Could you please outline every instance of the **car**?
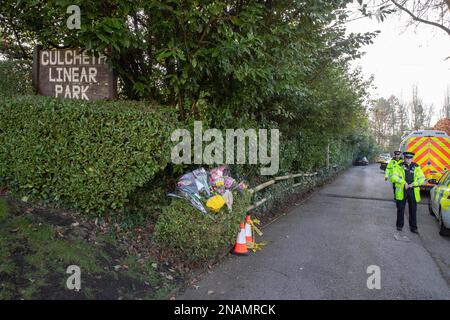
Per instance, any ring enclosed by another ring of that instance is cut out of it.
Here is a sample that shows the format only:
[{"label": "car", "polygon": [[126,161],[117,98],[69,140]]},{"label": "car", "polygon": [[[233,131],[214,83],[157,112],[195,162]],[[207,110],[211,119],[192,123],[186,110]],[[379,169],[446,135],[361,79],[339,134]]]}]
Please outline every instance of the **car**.
[{"label": "car", "polygon": [[389,153],[383,153],[379,155],[377,161],[379,163],[388,161],[392,158],[391,157]]},{"label": "car", "polygon": [[439,180],[435,186],[431,188],[430,192],[429,205],[429,212],[432,216],[436,217],[439,223],[440,228],[439,232],[441,236],[450,236],[450,171],[446,171]]},{"label": "car", "polygon": [[388,164],[391,159],[392,158],[388,158],[383,161],[379,162],[380,164],[380,169],[384,171],[386,170]]},{"label": "car", "polygon": [[376,162],[380,164],[380,169],[384,171],[386,169],[387,165],[392,158],[391,158],[390,154],[386,153],[382,153],[384,154],[380,154]]},{"label": "car", "polygon": [[364,166],[369,164],[369,162],[367,158],[365,157],[357,157],[355,161],[354,160],[354,165],[362,165]]}]

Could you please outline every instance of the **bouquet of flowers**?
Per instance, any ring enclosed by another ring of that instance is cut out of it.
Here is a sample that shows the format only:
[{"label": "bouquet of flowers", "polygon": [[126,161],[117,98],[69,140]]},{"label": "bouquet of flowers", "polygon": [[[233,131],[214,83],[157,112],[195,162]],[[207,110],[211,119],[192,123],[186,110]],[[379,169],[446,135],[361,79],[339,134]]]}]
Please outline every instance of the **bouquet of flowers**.
[{"label": "bouquet of flowers", "polygon": [[185,174],[181,177],[177,183],[176,191],[172,193],[168,196],[184,199],[205,215],[213,219],[214,219],[205,208],[204,203],[209,210],[215,213],[219,212],[225,204],[231,212],[233,203],[233,195],[232,190],[236,189],[241,190],[246,189],[248,186],[243,182],[238,184],[229,174],[229,168],[226,166],[221,166],[211,169],[208,173],[204,168],[200,168]]}]

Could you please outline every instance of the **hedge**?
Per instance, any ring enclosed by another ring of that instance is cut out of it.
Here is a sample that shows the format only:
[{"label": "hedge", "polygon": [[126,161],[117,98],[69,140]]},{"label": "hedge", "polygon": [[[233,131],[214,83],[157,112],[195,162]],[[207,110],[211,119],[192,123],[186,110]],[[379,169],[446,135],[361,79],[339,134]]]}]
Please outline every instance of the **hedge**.
[{"label": "hedge", "polygon": [[156,223],[155,228],[154,239],[161,247],[180,259],[190,264],[199,264],[213,260],[223,250],[234,243],[236,239],[236,235],[239,230],[240,223],[244,221],[247,207],[250,205],[251,197],[251,193],[247,190],[242,192],[233,192],[234,200],[233,209],[230,213],[227,208],[222,208],[219,213],[214,213],[215,221],[205,216],[192,206],[185,201],[176,199],[172,201],[170,205],[164,208]]},{"label": "hedge", "polygon": [[155,174],[164,169],[170,159],[170,135],[177,125],[175,111],[160,107],[156,108],[145,103],[119,101],[115,102],[102,101],[90,102],[75,100],[62,100],[53,98],[33,96],[0,99],[0,183],[35,198],[59,202],[69,206],[99,213],[122,207],[133,190],[151,179]]}]

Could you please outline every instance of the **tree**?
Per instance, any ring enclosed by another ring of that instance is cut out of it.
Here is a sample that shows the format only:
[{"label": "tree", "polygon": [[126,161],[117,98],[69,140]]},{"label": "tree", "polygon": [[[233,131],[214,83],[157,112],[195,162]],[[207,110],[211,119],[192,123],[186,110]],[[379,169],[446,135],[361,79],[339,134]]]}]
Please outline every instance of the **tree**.
[{"label": "tree", "polygon": [[450,0],[404,0],[400,1],[390,0],[396,7],[405,12],[409,15],[414,23],[421,23],[433,26],[438,28],[446,32],[450,36]]},{"label": "tree", "polygon": [[391,105],[388,100],[384,98],[380,98],[375,101],[373,108],[371,109],[373,125],[373,129],[375,134],[375,138],[378,145],[385,149],[389,147],[389,134],[388,130],[390,129],[390,123],[389,119],[392,114],[391,108],[392,109]]},{"label": "tree", "polygon": [[445,94],[444,101],[443,105],[441,109],[441,117],[444,118],[450,118],[450,86],[448,86]]},{"label": "tree", "polygon": [[308,96],[320,75],[325,73],[327,67],[356,58],[361,54],[357,51],[362,45],[370,43],[375,33],[346,35],[343,27],[346,16],[343,10],[350,0],[316,1],[228,1],[200,1],[196,0],[176,1],[126,1],[114,0],[93,2],[71,1],[80,6],[82,17],[81,30],[68,30],[65,25],[67,1],[37,3],[32,0],[15,1],[5,0],[0,8],[0,20],[2,33],[8,44],[15,44],[1,47],[2,52],[11,56],[21,54],[23,58],[30,59],[33,45],[40,42],[46,47],[83,47],[94,52],[108,52],[110,60],[119,76],[122,95],[129,99],[146,99],[178,107],[181,117],[205,115],[220,105],[220,115],[214,117],[227,120],[249,116],[263,118],[269,113],[280,119],[292,118],[299,106],[298,100]]},{"label": "tree", "polygon": [[370,109],[371,112],[372,126],[377,143],[385,150],[392,150],[397,148],[400,142],[400,138],[404,131],[407,130],[407,112],[402,107],[397,97],[391,95],[388,99],[380,98],[375,101],[373,108]]},{"label": "tree", "polygon": [[396,136],[396,141],[401,142],[402,138],[405,134],[406,132],[410,131],[409,125],[408,125],[410,121],[408,111],[408,107],[406,103],[402,102],[400,104],[399,102],[399,107],[397,112],[398,126],[398,130]]},{"label": "tree", "polygon": [[411,119],[410,128],[413,130],[417,130],[429,128],[433,109],[432,105],[428,107],[424,106],[422,99],[419,96],[417,84],[412,87],[412,98],[409,105],[410,107]]},{"label": "tree", "polygon": [[442,118],[437,122],[433,128],[434,130],[438,130],[445,131],[449,136],[450,134],[450,119],[448,118]]},{"label": "tree", "polygon": [[[251,125],[278,127],[289,143],[298,143],[298,150],[317,154],[310,163],[316,165],[324,152],[327,141],[344,141],[363,128],[367,116],[364,106],[367,96],[368,81],[364,80],[359,70],[352,72],[348,62],[361,57],[361,47],[371,44],[377,33],[347,34],[345,26],[349,13],[345,9],[350,0],[306,1],[230,0],[164,0],[113,0],[101,1],[57,0],[50,2],[4,0],[0,6],[0,31],[4,40],[0,47],[0,52],[10,58],[14,56],[30,60],[33,47],[37,42],[47,48],[76,47],[84,48],[91,53],[107,53],[109,62],[119,76],[121,98],[153,101],[176,109],[180,119],[188,123],[193,119],[202,120],[216,128],[243,127]],[[81,7],[81,30],[68,30],[66,26],[66,7],[75,3]],[[298,161],[299,155],[293,153],[292,162]]]},{"label": "tree", "polygon": [[379,20],[383,21],[386,17],[386,16],[395,12],[405,12],[411,19],[409,25],[416,24],[424,24],[433,26],[445,32],[450,36],[450,0],[366,0],[357,0],[361,7],[360,11],[364,16],[375,17]]}]

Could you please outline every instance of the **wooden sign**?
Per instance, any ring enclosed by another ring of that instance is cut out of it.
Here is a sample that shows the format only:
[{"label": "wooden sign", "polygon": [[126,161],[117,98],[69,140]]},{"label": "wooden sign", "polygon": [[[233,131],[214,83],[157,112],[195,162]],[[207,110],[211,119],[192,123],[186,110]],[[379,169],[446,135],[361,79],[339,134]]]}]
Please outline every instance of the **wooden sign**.
[{"label": "wooden sign", "polygon": [[100,55],[99,57],[91,56],[79,49],[62,49],[44,50],[38,46],[35,50],[34,54],[33,69],[33,82],[35,87],[40,95],[64,98],[89,100],[104,99],[112,99],[116,98],[117,92],[117,80],[113,72],[106,63],[106,55]]}]

